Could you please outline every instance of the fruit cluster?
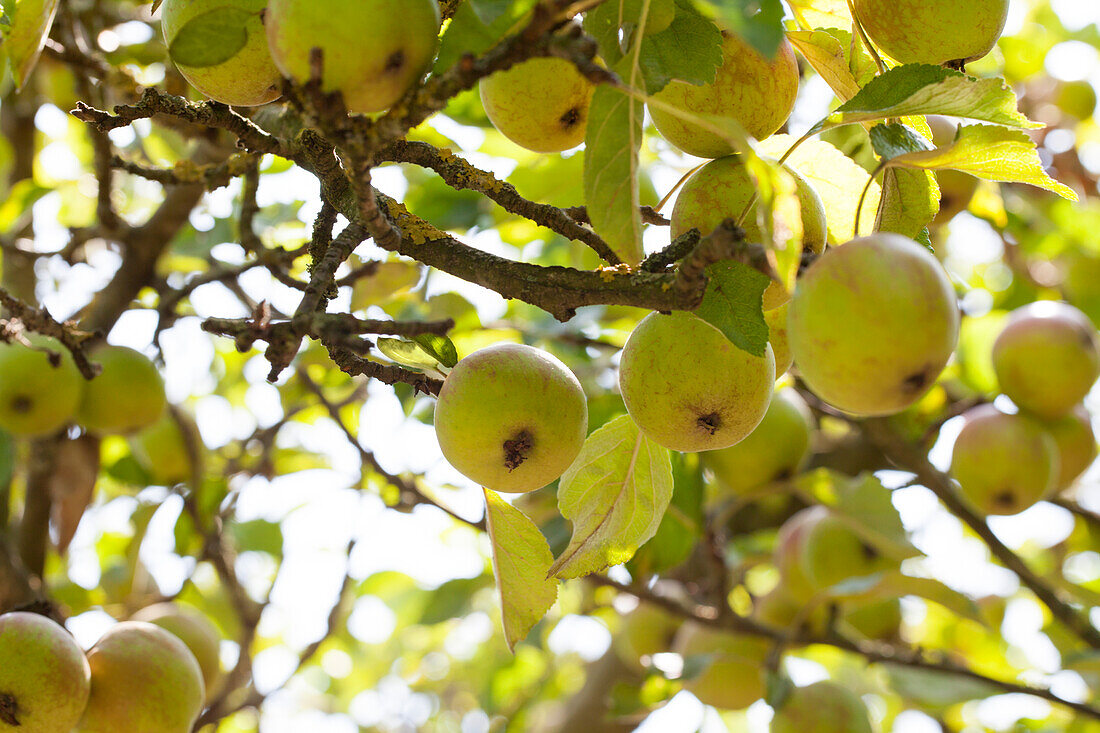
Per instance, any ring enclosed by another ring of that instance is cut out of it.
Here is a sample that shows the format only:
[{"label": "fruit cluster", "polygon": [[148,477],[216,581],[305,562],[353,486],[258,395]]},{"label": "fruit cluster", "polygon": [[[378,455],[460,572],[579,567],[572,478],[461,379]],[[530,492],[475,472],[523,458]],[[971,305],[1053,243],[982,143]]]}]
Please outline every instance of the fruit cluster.
[{"label": "fruit cluster", "polygon": [[198,610],[174,603],[162,603],[140,610],[132,619],[111,627],[86,654],[63,627],[44,616],[23,611],[0,615],[0,729],[34,733],[189,733],[202,710],[206,696],[217,687],[220,674],[220,633]]}]

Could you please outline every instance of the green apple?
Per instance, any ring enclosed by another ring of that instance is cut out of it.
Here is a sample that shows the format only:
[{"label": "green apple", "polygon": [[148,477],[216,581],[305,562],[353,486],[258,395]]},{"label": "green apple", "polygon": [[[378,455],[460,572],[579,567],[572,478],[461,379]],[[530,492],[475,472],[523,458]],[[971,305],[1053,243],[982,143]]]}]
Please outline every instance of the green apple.
[{"label": "green apple", "polygon": [[[67,349],[54,339],[31,334],[28,339],[35,349],[16,343],[0,343],[0,427],[16,436],[35,437],[54,433],[72,420],[84,394],[85,382]],[[47,349],[57,357],[57,364],[52,363],[48,354],[40,349]]]},{"label": "green apple", "polygon": [[643,36],[651,36],[666,30],[672,23],[675,18],[676,12],[675,0],[622,0],[619,4],[621,25],[632,24],[635,28],[640,22],[643,9],[646,9],[646,19],[643,32]]},{"label": "green apple", "polygon": [[912,240],[896,234],[880,233],[828,249],[800,278],[788,313],[788,338],[796,367],[808,387],[826,402],[846,412],[864,415],[896,414],[913,404],[930,389],[950,358],[959,338],[960,318],[954,290],[942,266],[929,251]]},{"label": "green apple", "polygon": [[774,389],[775,363],[771,347],[767,346],[763,357],[755,356],[737,347],[718,329],[689,313],[677,312],[670,315],[651,313],[640,322],[629,337],[621,355],[619,385],[628,412],[640,429],[653,441],[673,450],[689,452],[726,448],[744,439],[760,422],[766,411]]},{"label": "green apple", "polygon": [[803,549],[808,536],[813,527],[828,516],[828,509],[823,506],[815,505],[801,510],[789,517],[779,529],[776,539],[773,561],[782,578],[782,585],[786,594],[799,603],[807,602],[815,596],[815,589],[808,577],[802,562]]},{"label": "green apple", "polygon": [[559,478],[579,454],[587,432],[587,400],[578,380],[565,364],[547,352],[525,345],[500,343],[478,350],[461,360],[446,378],[435,408],[435,429],[443,455],[459,472],[489,489],[504,492],[526,492],[540,488]]},{"label": "green apple", "polygon": [[804,401],[793,389],[776,391],[762,421],[745,439],[728,448],[702,454],[704,464],[712,470],[723,493],[740,494],[772,481],[786,479],[795,475],[808,457],[812,430],[812,417]]},{"label": "green apple", "polygon": [[102,366],[102,372],[87,384],[76,418],[78,423],[89,431],[106,434],[126,434],[153,424],[164,412],[166,403],[164,383],[154,363],[141,353],[128,347],[107,345],[97,349],[91,356],[92,361]]},{"label": "green apple", "polygon": [[857,695],[844,687],[828,681],[821,681],[804,687],[796,687],[778,708],[771,722],[770,733],[873,733],[867,707]]},{"label": "green apple", "polygon": [[173,634],[158,626],[146,622],[128,621],[112,626],[86,654],[91,672],[91,695],[75,733],[189,733],[202,708],[205,693],[201,669],[188,647]]},{"label": "green apple", "polygon": [[[250,106],[264,104],[281,96],[281,76],[270,54],[264,23],[267,0],[165,0],[162,7],[162,32],[171,54],[195,55],[195,60],[202,60],[202,65],[189,65],[181,59],[176,61],[177,67],[190,84],[207,97],[229,105]],[[200,36],[183,51],[173,44],[183,29],[188,28],[184,33],[195,33],[195,29],[216,21],[233,26],[241,35],[243,45],[227,59],[215,50],[199,52],[203,47]]]},{"label": "green apple", "polygon": [[171,602],[164,602],[145,607],[132,616],[130,620],[152,623],[172,633],[183,642],[193,654],[201,669],[205,691],[211,691],[219,679],[221,673],[220,660],[220,648],[221,636],[216,626],[202,613],[193,607]]},{"label": "green apple", "polygon": [[1068,302],[1085,313],[1096,326],[1100,326],[1100,256],[1085,253],[1077,250],[1065,253],[1059,260],[1059,269],[1063,277],[1062,292]]},{"label": "green apple", "polygon": [[900,602],[896,597],[883,600],[856,604],[846,604],[842,619],[845,623],[857,632],[864,638],[877,641],[897,640],[902,622],[902,615]]},{"label": "green apple", "polygon": [[[130,445],[134,456],[149,474],[153,481],[161,485],[171,485],[192,480],[192,469],[187,442],[177,420],[169,410],[165,410],[163,414],[152,424],[130,437]],[[191,417],[185,414],[180,414],[184,427],[190,434],[201,459],[204,451],[204,445],[197,427]]]},{"label": "green apple", "polygon": [[789,303],[784,304],[764,312],[765,321],[769,329],[769,343],[772,348],[776,363],[776,375],[777,379],[788,372],[793,363],[793,356],[790,350],[787,326]]},{"label": "green apple", "polygon": [[80,647],[65,629],[48,618],[33,613],[13,612],[0,615],[0,731],[24,733],[55,733],[71,731],[81,717],[89,695],[90,675],[88,663]]},{"label": "green apple", "polygon": [[1053,419],[1066,414],[1084,399],[1100,374],[1100,343],[1094,326],[1082,312],[1068,304],[1052,301],[1036,301],[1013,311],[993,346],[993,364],[1002,391],[1021,408],[1044,418]]},{"label": "green apple", "polygon": [[784,38],[774,59],[767,59],[737,34],[723,32],[722,63],[713,82],[700,86],[674,80],[653,97],[660,104],[649,104],[649,111],[658,130],[671,143],[685,152],[700,157],[717,158],[737,152],[724,137],[677,116],[660,105],[664,104],[702,118],[710,116],[733,119],[750,135],[759,140],[766,138],[778,130],[785,122],[793,109],[799,86],[799,72],[793,49]]},{"label": "green apple", "polygon": [[1096,90],[1090,82],[1082,80],[1060,82],[1054,96],[1055,104],[1063,114],[1073,120],[1084,121],[1092,118],[1098,103]]},{"label": "green apple", "polygon": [[754,600],[752,616],[760,622],[779,629],[788,629],[799,621],[799,630],[818,635],[827,632],[829,615],[827,606],[819,604],[808,610],[804,601],[798,600],[789,593],[783,582],[766,594]]},{"label": "green apple", "polygon": [[892,569],[897,564],[884,556],[853,529],[844,518],[830,511],[809,527],[802,539],[799,560],[806,579],[815,591],[822,591],[853,578],[861,578]]},{"label": "green apple", "polygon": [[487,115],[496,129],[518,145],[534,152],[551,153],[567,150],[584,142],[589,108],[595,86],[567,60],[554,57],[543,57],[526,60],[504,71],[497,72],[480,81],[480,95]]},{"label": "green apple", "polygon": [[943,64],[974,61],[989,53],[1001,35],[1008,15],[1009,0],[868,0],[853,0],[856,15],[872,41],[889,56],[903,63]]},{"label": "green apple", "polygon": [[711,657],[710,662],[698,676],[684,681],[684,688],[692,692],[702,703],[723,709],[739,710],[747,707],[765,695],[763,668],[770,646],[767,639],[733,634],[717,629],[693,623],[684,626],[676,638],[676,648],[684,659],[706,655]]},{"label": "green apple", "polygon": [[1047,497],[1055,488],[1060,469],[1058,451],[1054,438],[1039,422],[1022,414],[1010,415],[1001,412],[991,405],[981,405],[964,413],[964,425],[954,445],[951,467],[951,474],[959,484],[962,495],[983,514],[1000,515],[1016,514]]},{"label": "green apple", "polygon": [[[694,227],[703,235],[711,234],[726,218],[738,220],[757,194],[756,185],[739,155],[730,155],[708,162],[686,182],[677,197],[671,217],[670,235],[673,240]],[[786,168],[796,181],[796,195],[800,203],[803,235],[803,248],[818,254],[824,250],[827,240],[826,214],[821,199],[808,181],[792,169]],[[764,241],[758,218],[758,206],[753,202],[741,225],[748,241],[758,243]],[[770,311],[786,303],[791,297],[780,283],[773,282],[764,295],[764,311]]]},{"label": "green apple", "polygon": [[644,602],[623,619],[623,625],[617,640],[617,647],[621,658],[633,667],[640,668],[644,659],[651,658],[656,654],[671,651],[674,637],[682,622],[658,606]]},{"label": "green apple", "polygon": [[1067,488],[1092,465],[1097,456],[1097,440],[1093,428],[1090,414],[1083,405],[1078,405],[1066,415],[1053,421],[1044,421],[1043,425],[1053,438],[1057,447],[1060,468],[1055,489],[1060,490]]},{"label": "green apple", "polygon": [[[939,210],[931,225],[937,227],[946,224],[958,214],[967,209],[979,185],[979,181],[975,176],[959,171],[947,169],[934,171],[940,187],[940,199]],[[932,142],[938,147],[946,147],[951,145],[955,139],[958,127],[955,123],[944,117],[930,114],[926,119],[933,136]]]},{"label": "green apple", "polygon": [[324,92],[341,92],[348,110],[357,113],[378,112],[392,107],[420,78],[435,56],[441,19],[437,0],[270,0],[265,20],[271,53],[276,65],[284,75],[299,83],[306,83],[311,77],[311,51],[320,48],[323,64],[322,87]]}]

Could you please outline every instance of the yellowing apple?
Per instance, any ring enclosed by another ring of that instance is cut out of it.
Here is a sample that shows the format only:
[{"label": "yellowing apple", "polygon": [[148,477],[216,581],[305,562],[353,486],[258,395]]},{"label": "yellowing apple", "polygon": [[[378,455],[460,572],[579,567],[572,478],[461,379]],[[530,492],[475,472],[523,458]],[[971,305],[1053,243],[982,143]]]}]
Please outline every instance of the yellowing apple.
[{"label": "yellowing apple", "polygon": [[575,459],[584,443],[587,429],[587,402],[579,381],[564,363],[548,353],[523,344],[500,343],[478,350],[461,360],[446,378],[435,408],[435,429],[443,455],[456,470],[484,487],[503,492],[525,492],[538,489],[559,478]]},{"label": "yellowing apple", "polygon": [[897,639],[902,621],[902,615],[900,601],[896,598],[853,604],[846,604],[843,616],[843,621],[863,637],[868,639],[881,641]]},{"label": "yellowing apple", "polygon": [[101,373],[86,385],[82,401],[77,413],[77,422],[92,432],[125,434],[152,424],[163,414],[166,402],[163,381],[156,366],[143,354],[129,347],[107,345],[100,348],[92,354],[91,360],[103,366]]},{"label": "yellowing apple", "polygon": [[660,607],[652,604],[643,603],[623,619],[623,626],[617,640],[617,647],[623,660],[635,667],[641,667],[641,661],[656,654],[671,651],[674,637],[681,624],[679,620]]},{"label": "yellowing apple", "polygon": [[799,511],[787,519],[780,528],[776,540],[773,561],[782,578],[782,586],[786,594],[797,602],[805,602],[814,597],[816,590],[808,577],[802,561],[803,551],[808,536],[813,527],[828,516],[828,509],[823,506],[815,505]]},{"label": "yellowing apple", "polygon": [[853,529],[844,518],[830,511],[809,527],[802,539],[799,559],[806,579],[815,591],[823,591],[852,578],[861,578],[892,569],[896,564],[884,556]]},{"label": "yellowing apple", "polygon": [[83,733],[189,733],[203,706],[204,690],[201,668],[186,645],[171,633],[150,623],[129,621],[117,625],[105,633],[87,655],[91,673],[91,695],[76,732]]},{"label": "yellowing apple", "polygon": [[82,650],[64,628],[46,617],[26,612],[13,612],[0,615],[0,731],[16,733],[57,733],[70,731],[81,717],[89,694],[89,667]]},{"label": "yellowing apple", "polygon": [[440,10],[435,0],[270,0],[265,21],[270,49],[275,63],[284,75],[299,83],[308,82],[311,76],[311,50],[321,49],[323,62],[322,88],[326,92],[341,92],[348,110],[357,113],[378,112],[391,107],[416,83],[434,58],[440,24]]},{"label": "yellowing apple", "polygon": [[874,43],[889,56],[903,63],[945,64],[951,62],[966,62],[978,59],[989,53],[1002,33],[1008,14],[1009,0],[868,0],[854,0],[855,14]]},{"label": "yellowing apple", "polygon": [[1058,451],[1054,438],[1039,422],[1021,414],[1013,415],[1002,413],[990,404],[970,409],[964,416],[965,422],[954,446],[950,473],[959,484],[962,495],[983,514],[1009,515],[1018,513],[1047,497],[1055,489],[1060,469]]},{"label": "yellowing apple", "polygon": [[779,307],[764,311],[765,321],[769,329],[769,343],[772,348],[776,363],[776,375],[777,379],[788,372],[793,363],[793,356],[790,350],[787,324],[789,307],[789,303],[785,303]]},{"label": "yellowing apple", "polygon": [[[135,458],[146,470],[154,482],[163,485],[170,485],[191,480],[192,470],[187,442],[178,422],[170,411],[165,410],[159,419],[130,438],[131,449]],[[201,460],[205,451],[201,436],[192,418],[184,413],[182,420],[185,428],[190,434]]]},{"label": "yellowing apple", "polygon": [[[36,437],[54,433],[72,420],[85,390],[85,382],[67,349],[54,339],[33,334],[28,339],[35,349],[18,343],[0,343],[0,427],[16,436]],[[46,352],[38,349],[46,349],[58,356],[57,365],[53,364]]]},{"label": "yellowing apple", "polygon": [[771,723],[771,733],[851,733],[873,733],[867,707],[857,695],[840,685],[825,680],[805,687],[794,688],[788,697],[777,709]]},{"label": "yellowing apple", "polygon": [[763,357],[757,357],[735,346],[722,332],[690,313],[677,312],[670,315],[652,313],[645,317],[632,332],[623,350],[620,363],[619,386],[628,412],[640,429],[653,441],[673,450],[689,452],[726,448],[745,438],[760,422],[766,411],[774,389],[775,365],[771,347],[767,346]]},{"label": "yellowing apple", "polygon": [[1065,415],[1084,399],[1100,374],[1100,343],[1094,326],[1082,312],[1068,304],[1052,301],[1036,301],[1013,311],[993,346],[993,363],[1002,391],[1021,408],[1044,418],[1053,419]]},{"label": "yellowing apple", "polygon": [[195,608],[177,603],[165,602],[145,607],[132,616],[131,620],[151,623],[168,631],[181,640],[193,654],[201,669],[205,690],[211,691],[220,677],[220,646],[221,636],[216,626],[202,613]]},{"label": "yellowing apple", "polygon": [[895,234],[879,233],[826,250],[800,278],[788,313],[788,338],[796,367],[809,388],[827,403],[852,414],[883,415],[898,413],[914,403],[930,389],[950,358],[959,338],[960,318],[954,290],[941,265],[929,251],[912,240]]},{"label": "yellowing apple", "polygon": [[1097,456],[1097,440],[1092,425],[1091,416],[1083,405],[1079,405],[1066,415],[1056,420],[1043,422],[1043,425],[1053,438],[1057,447],[1060,468],[1056,484],[1058,490],[1067,488],[1092,465]]},{"label": "yellowing apple", "polygon": [[806,405],[794,390],[785,389],[775,393],[762,421],[744,440],[728,448],[702,454],[704,464],[712,470],[722,490],[734,494],[743,493],[769,482],[792,477],[801,467],[808,456],[812,426],[812,418]]},{"label": "yellowing apple", "polygon": [[699,117],[713,116],[733,119],[755,139],[763,139],[774,133],[785,123],[793,108],[799,85],[799,71],[792,47],[784,38],[774,59],[767,59],[735,33],[725,33],[722,48],[722,62],[712,83],[700,86],[674,80],[654,96],[658,104],[649,104],[649,111],[658,130],[671,143],[685,152],[700,157],[717,158],[737,152],[724,137],[679,117],[660,105],[662,103]]},{"label": "yellowing apple", "polygon": [[[171,54],[174,40],[189,23],[191,30],[213,20],[229,22],[241,30],[247,39],[241,48],[227,59],[218,61],[223,54],[211,53],[210,59],[217,62],[194,66],[177,61],[177,67],[190,84],[209,98],[231,105],[251,106],[268,103],[281,95],[281,76],[271,57],[263,19],[268,0],[165,0],[162,6],[162,32]],[[244,18],[243,27],[235,25]]]},{"label": "yellowing apple", "polygon": [[737,635],[694,623],[683,627],[676,641],[678,652],[686,659],[693,656],[714,655],[709,664],[697,677],[685,680],[684,687],[691,692],[703,703],[717,708],[735,710],[746,708],[765,694],[763,667],[770,647],[765,638]]},{"label": "yellowing apple", "polygon": [[560,152],[574,147],[584,142],[590,103],[595,87],[570,61],[554,57],[539,57],[522,62],[506,70],[494,73],[480,82],[480,93],[484,108],[492,124],[503,134],[518,145],[534,152],[547,153]]}]

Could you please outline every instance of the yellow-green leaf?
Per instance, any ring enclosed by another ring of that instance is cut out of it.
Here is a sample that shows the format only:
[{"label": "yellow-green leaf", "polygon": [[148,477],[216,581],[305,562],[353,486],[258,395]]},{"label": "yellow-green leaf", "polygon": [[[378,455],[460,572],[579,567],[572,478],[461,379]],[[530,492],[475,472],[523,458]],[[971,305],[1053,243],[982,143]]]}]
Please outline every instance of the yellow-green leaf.
[{"label": "yellow-green leaf", "polygon": [[877,69],[862,43],[854,42],[850,32],[835,29],[797,31],[788,33],[788,38],[818,74],[829,86],[841,101],[847,101],[856,95],[875,75]]},{"label": "yellow-green leaf", "polygon": [[555,602],[557,595],[557,580],[551,577],[549,572],[553,557],[545,538],[533,521],[520,511],[506,502],[495,492],[485,489],[486,511],[486,523],[492,551],[492,562],[501,604],[504,633],[510,650],[524,638]]},{"label": "yellow-green leaf", "polygon": [[58,0],[15,0],[14,4],[4,3],[4,7],[10,23],[4,34],[3,43],[12,68],[17,87],[21,88],[29,77],[38,59],[44,44],[49,34],[58,6]]},{"label": "yellow-green leaf", "polygon": [[576,578],[628,561],[638,548],[656,533],[672,495],[673,481],[669,451],[646,438],[627,414],[610,421],[589,436],[576,460],[561,478],[558,491],[558,504],[561,515],[573,523],[573,534],[568,546],[551,567],[550,572],[560,578]]}]

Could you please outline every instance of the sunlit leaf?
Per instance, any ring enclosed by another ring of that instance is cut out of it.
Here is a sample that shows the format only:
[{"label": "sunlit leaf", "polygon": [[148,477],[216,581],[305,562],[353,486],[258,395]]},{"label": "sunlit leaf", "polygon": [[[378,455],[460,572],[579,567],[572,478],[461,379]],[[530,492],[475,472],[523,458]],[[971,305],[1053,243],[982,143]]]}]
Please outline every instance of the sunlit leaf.
[{"label": "sunlit leaf", "polygon": [[733,343],[743,350],[756,356],[764,356],[768,341],[769,331],[763,316],[762,296],[771,281],[769,277],[741,263],[727,260],[710,265],[706,271],[709,278],[708,286],[702,304],[695,310],[696,315],[720,330]]},{"label": "sunlit leaf", "polygon": [[25,84],[36,64],[44,44],[49,35],[59,3],[58,0],[10,0],[3,4],[3,12],[10,23],[0,27],[3,32],[3,46],[9,60],[18,89]]}]

